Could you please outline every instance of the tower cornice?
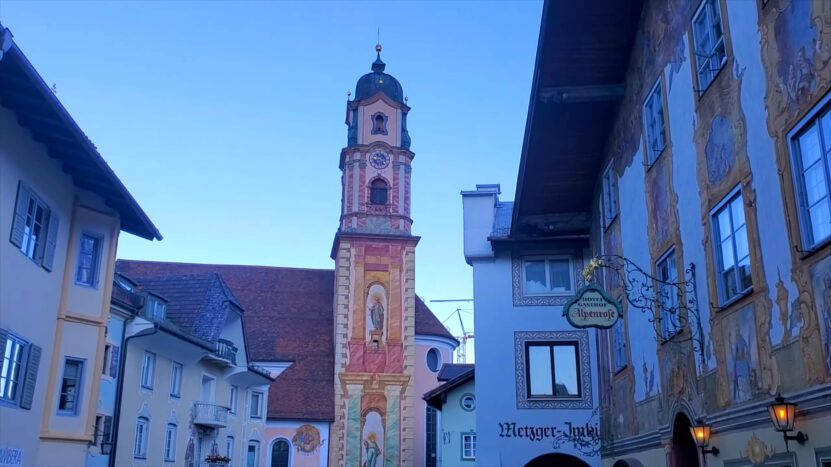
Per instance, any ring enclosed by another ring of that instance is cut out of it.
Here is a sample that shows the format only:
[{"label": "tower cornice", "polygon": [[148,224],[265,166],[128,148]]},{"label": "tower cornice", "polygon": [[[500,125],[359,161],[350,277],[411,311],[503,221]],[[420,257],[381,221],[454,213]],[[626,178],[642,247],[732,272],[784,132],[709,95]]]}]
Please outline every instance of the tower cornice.
[{"label": "tower cornice", "polygon": [[414,247],[419,243],[421,236],[405,235],[381,234],[342,232],[338,231],[335,236],[330,254],[331,259],[335,259],[340,242],[344,240],[383,241],[391,243],[404,244]]}]

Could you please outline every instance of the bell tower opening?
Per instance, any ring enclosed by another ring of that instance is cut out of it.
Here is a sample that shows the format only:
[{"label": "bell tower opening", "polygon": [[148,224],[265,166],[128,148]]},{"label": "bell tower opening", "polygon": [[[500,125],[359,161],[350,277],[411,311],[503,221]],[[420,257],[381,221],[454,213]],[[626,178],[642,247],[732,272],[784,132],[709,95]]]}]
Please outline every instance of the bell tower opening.
[{"label": "bell tower opening", "polygon": [[377,204],[382,205],[387,204],[388,200],[388,184],[383,180],[379,178],[373,180],[370,187],[370,200],[371,204]]}]

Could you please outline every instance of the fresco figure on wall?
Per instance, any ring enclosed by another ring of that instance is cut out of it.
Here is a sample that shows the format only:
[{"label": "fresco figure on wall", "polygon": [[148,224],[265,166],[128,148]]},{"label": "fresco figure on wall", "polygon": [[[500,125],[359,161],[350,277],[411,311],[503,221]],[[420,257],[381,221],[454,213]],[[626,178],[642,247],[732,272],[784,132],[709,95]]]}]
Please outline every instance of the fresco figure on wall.
[{"label": "fresco figure on wall", "polygon": [[727,380],[733,403],[748,401],[761,387],[760,373],[756,347],[755,320],[753,305],[737,310],[722,321],[722,328],[727,334],[725,346],[727,369]]},{"label": "fresco figure on wall", "polygon": [[667,238],[670,232],[670,217],[668,195],[667,176],[666,171],[663,166],[653,168],[653,170],[657,170],[649,191],[651,197],[653,218],[650,220],[654,225],[656,236],[656,241],[659,245]]},{"label": "fresco figure on wall", "polygon": [[716,184],[722,180],[727,174],[734,163],[734,142],[732,128],[729,120],[721,115],[716,115],[713,119],[709,137],[705,149],[708,179],[711,184]]},{"label": "fresco figure on wall", "polygon": [[812,279],[818,320],[817,324],[819,329],[821,346],[824,354],[822,359],[825,363],[826,367],[826,372],[831,373],[831,257],[827,257],[814,265],[812,268]]},{"label": "fresco figure on wall", "polygon": [[823,347],[825,354],[825,358],[827,370],[831,373],[831,274],[826,274],[824,278],[823,303],[821,311],[822,316],[821,319],[822,335],[824,336],[823,343]]},{"label": "fresco figure on wall", "polygon": [[382,330],[384,321],[384,308],[379,295],[375,295],[373,298],[373,302],[369,309],[372,325],[375,330]]},{"label": "fresco figure on wall", "polygon": [[374,431],[369,433],[367,437],[364,441],[364,447],[366,454],[366,459],[362,467],[377,467],[376,463],[381,453],[380,449],[377,442],[377,435]]},{"label": "fresco figure on wall", "polygon": [[380,344],[386,337],[385,327],[388,309],[388,303],[387,292],[384,286],[380,282],[375,282],[368,288],[367,292],[365,310],[365,338],[370,341]]},{"label": "fresco figure on wall", "polygon": [[806,1],[793,0],[778,16],[774,26],[776,42],[780,60],[777,71],[781,87],[787,97],[788,105],[791,112],[795,111],[800,100],[807,100],[816,87],[816,77],[813,59],[818,30],[811,17],[812,2]]}]

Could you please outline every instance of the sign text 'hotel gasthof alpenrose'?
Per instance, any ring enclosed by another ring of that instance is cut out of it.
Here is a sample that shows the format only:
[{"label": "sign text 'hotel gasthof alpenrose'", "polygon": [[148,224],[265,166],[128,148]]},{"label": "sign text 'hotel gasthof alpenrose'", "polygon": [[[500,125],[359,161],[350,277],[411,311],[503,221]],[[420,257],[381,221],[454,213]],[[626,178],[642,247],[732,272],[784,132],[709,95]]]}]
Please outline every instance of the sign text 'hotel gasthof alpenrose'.
[{"label": "sign text 'hotel gasthof alpenrose'", "polygon": [[576,295],[567,302],[563,309],[563,314],[572,326],[579,328],[593,327],[598,328],[611,328],[621,316],[620,306],[618,302],[610,297],[603,289],[593,284],[589,284],[578,291]]}]

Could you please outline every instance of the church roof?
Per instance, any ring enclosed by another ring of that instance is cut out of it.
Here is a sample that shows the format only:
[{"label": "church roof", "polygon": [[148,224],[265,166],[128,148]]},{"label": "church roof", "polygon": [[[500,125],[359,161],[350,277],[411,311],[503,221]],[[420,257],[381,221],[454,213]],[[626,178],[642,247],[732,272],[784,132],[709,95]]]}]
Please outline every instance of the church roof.
[{"label": "church roof", "polygon": [[355,100],[361,100],[369,98],[382,91],[386,96],[398,103],[404,104],[404,96],[402,87],[398,80],[391,75],[384,73],[386,64],[380,59],[380,46],[378,46],[378,53],[376,61],[371,65],[372,72],[364,75],[359,79],[356,85],[356,89]]},{"label": "church roof", "polygon": [[[295,362],[274,381],[269,392],[268,419],[334,420],[334,354],[333,331],[334,271],[327,269],[302,269],[260,266],[224,265],[118,260],[116,269],[143,285],[157,276],[173,275],[202,277],[216,274],[221,278],[244,310],[244,320],[250,360],[255,361],[290,361]],[[434,335],[455,340],[421,300],[416,298],[415,326],[417,335]],[[153,287],[166,298],[172,292]]]}]

